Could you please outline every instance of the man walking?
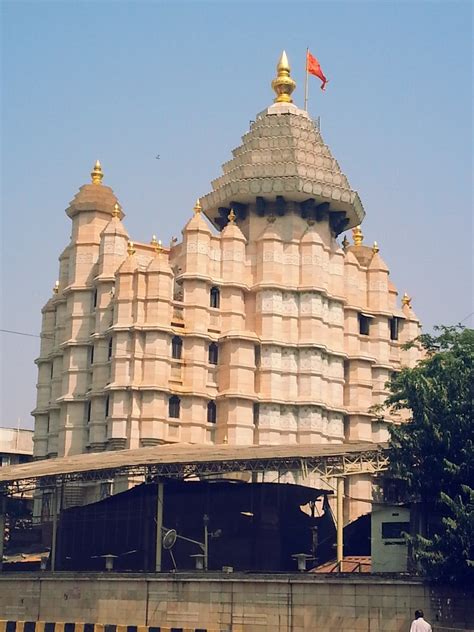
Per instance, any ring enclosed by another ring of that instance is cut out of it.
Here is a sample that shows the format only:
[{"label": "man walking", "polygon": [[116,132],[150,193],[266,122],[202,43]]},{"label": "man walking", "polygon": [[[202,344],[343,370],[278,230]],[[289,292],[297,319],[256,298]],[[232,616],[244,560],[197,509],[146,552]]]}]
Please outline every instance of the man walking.
[{"label": "man walking", "polygon": [[415,618],[412,622],[410,632],[432,632],[432,627],[428,622],[424,620],[424,614],[422,610],[415,610]]}]

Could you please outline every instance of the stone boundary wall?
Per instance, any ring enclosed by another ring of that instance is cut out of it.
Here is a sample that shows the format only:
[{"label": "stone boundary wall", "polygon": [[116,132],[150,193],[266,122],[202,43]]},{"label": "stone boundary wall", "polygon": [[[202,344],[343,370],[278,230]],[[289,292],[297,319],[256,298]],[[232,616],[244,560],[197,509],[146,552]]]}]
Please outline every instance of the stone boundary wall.
[{"label": "stone boundary wall", "polygon": [[105,624],[63,622],[17,621],[0,621],[0,632],[213,632],[215,631],[199,628],[175,628],[155,626],[144,626]]},{"label": "stone boundary wall", "polygon": [[[142,574],[3,573],[0,577],[0,620],[20,623],[14,630],[0,628],[0,632],[133,632],[127,626],[147,626],[147,632],[179,632],[203,630],[210,632],[359,632],[408,632],[414,609],[423,609],[435,632],[474,631],[474,593],[447,586],[432,586],[412,578],[390,578],[371,575],[346,576],[298,574],[273,575],[173,574],[150,575]],[[22,622],[57,622],[57,629],[28,629]],[[97,629],[72,628],[60,622],[73,622],[88,621]]]}]

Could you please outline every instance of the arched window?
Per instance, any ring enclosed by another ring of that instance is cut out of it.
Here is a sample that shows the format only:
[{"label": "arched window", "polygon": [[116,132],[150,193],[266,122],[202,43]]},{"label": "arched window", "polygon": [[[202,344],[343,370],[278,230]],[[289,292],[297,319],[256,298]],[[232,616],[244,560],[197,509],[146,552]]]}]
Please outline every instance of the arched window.
[{"label": "arched window", "polygon": [[178,336],[174,336],[172,339],[172,358],[175,359],[181,359],[182,355],[182,349],[183,343],[182,339]]},{"label": "arched window", "polygon": [[220,306],[220,289],[215,286],[211,288],[210,293],[210,307],[215,308],[219,308]]},{"label": "arched window", "polygon": [[89,363],[91,366],[94,362],[94,345],[91,345],[89,349]]},{"label": "arched window", "polygon": [[111,337],[108,342],[108,359],[109,361],[112,357],[113,351],[113,340]]},{"label": "arched window", "polygon": [[96,288],[93,293],[93,308],[95,308],[97,307],[98,297],[98,292],[97,288]]},{"label": "arched window", "polygon": [[180,398],[174,395],[175,396],[170,397],[169,402],[169,411],[168,416],[171,418],[180,418]]},{"label": "arched window", "polygon": [[217,344],[213,342],[209,344],[208,353],[208,362],[211,364],[217,365],[218,361],[219,349]]},{"label": "arched window", "polygon": [[107,395],[105,402],[105,417],[106,419],[109,415],[110,409],[110,395]]},{"label": "arched window", "polygon": [[216,404],[214,401],[210,401],[207,405],[207,422],[210,423],[216,423],[217,417],[217,409]]}]

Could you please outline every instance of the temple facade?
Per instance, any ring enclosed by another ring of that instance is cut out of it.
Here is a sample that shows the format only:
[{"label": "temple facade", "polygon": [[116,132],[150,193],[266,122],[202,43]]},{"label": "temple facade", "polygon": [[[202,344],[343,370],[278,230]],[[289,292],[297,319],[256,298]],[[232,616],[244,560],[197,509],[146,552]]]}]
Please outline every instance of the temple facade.
[{"label": "temple facade", "polygon": [[[201,197],[182,233],[182,240],[165,247],[154,237],[149,244],[133,242],[123,223],[124,212],[112,189],[105,185],[99,161],[92,171],[92,182],[81,187],[66,211],[72,223],[71,240],[59,257],[59,279],[44,309],[35,416],[34,457],[45,458],[88,452],[142,447],[171,442],[252,444],[333,443],[355,440],[384,441],[394,419],[373,414],[374,406],[383,402],[390,373],[417,361],[417,350],[403,350],[402,345],[418,335],[420,326],[407,294],[400,301],[377,245],[364,245],[361,224],[365,215],[361,201],[327,147],[315,122],[292,102],[293,83],[286,55],[282,54],[273,83],[276,101],[256,118],[207,194]],[[352,477],[347,494],[367,497],[370,481],[363,477]],[[352,242],[343,234],[352,228]],[[352,516],[362,511],[354,505]]]}]

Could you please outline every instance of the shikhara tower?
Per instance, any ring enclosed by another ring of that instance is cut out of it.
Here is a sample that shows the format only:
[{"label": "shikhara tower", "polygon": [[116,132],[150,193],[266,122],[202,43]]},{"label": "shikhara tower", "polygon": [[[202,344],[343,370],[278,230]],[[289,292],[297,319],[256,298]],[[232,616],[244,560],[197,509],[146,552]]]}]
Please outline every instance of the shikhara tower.
[{"label": "shikhara tower", "polygon": [[[364,246],[360,225],[364,217],[363,206],[307,113],[291,102],[295,84],[284,52],[272,85],[277,95],[274,104],[259,114],[208,193],[195,206],[193,216],[182,230],[183,240],[165,249],[154,237],[150,244],[132,243],[122,222],[124,214],[112,190],[102,183],[103,173],[98,161],[92,173],[92,183],[82,186],[66,211],[72,222],[71,240],[60,256],[59,281],[43,310],[42,343],[40,356],[34,446],[36,458],[155,445],[164,442],[259,444],[343,442],[349,440],[384,441],[391,419],[378,420],[370,410],[385,399],[385,384],[392,372],[417,360],[416,350],[404,351],[401,344],[417,336],[420,326],[406,294],[398,308],[396,291],[377,246]],[[370,496],[370,479],[360,476],[351,478],[349,494],[357,499]],[[352,227],[354,244],[344,238],[342,248],[335,238]],[[348,518],[369,508],[353,501]]]}]

